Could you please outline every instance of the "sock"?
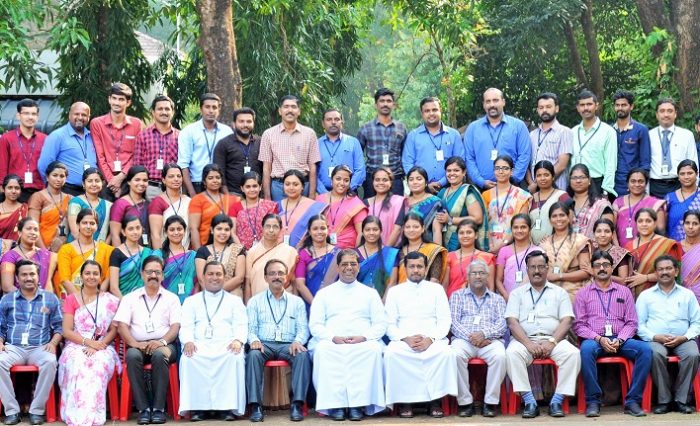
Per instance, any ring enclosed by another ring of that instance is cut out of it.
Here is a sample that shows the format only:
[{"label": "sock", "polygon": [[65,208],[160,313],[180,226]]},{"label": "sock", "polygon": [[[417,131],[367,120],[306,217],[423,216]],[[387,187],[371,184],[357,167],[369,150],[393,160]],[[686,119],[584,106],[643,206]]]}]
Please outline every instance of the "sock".
[{"label": "sock", "polygon": [[531,391],[529,392],[523,393],[521,396],[522,399],[525,404],[535,404],[537,403],[532,392]]},{"label": "sock", "polygon": [[557,393],[555,393],[552,397],[550,404],[559,403],[557,404],[562,404],[564,399],[564,395]]}]

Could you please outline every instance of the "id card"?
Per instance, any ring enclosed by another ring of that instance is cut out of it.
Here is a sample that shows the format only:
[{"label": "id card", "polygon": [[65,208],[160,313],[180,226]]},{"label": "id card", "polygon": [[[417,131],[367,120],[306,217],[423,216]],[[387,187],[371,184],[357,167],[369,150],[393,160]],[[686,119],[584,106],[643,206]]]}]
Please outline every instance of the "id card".
[{"label": "id card", "polygon": [[444,151],[442,150],[437,150],[435,154],[436,160],[437,161],[444,161]]},{"label": "id card", "polygon": [[91,167],[88,163],[84,163],[83,168],[85,170],[86,170]]},{"label": "id card", "polygon": [[32,184],[33,182],[33,173],[29,171],[28,171],[24,173],[24,183],[27,184]]},{"label": "id card", "polygon": [[328,175],[329,177],[332,176],[332,173],[335,167],[333,166],[329,166],[328,169]]},{"label": "id card", "polygon": [[577,225],[578,226],[573,226],[572,229],[574,233],[579,233],[580,229],[581,228]]},{"label": "id card", "polygon": [[554,274],[559,274],[561,270],[559,266],[554,266],[552,271],[553,271]]},{"label": "id card", "polygon": [[606,337],[611,337],[613,334],[612,325],[610,324],[605,324],[605,331],[604,333]]},{"label": "id card", "polygon": [[500,233],[504,232],[504,230],[502,226],[498,224],[494,224],[492,227],[492,232],[496,233]]},{"label": "id card", "polygon": [[289,245],[290,245],[290,236],[288,235],[284,235],[283,240],[284,244]]},{"label": "id card", "polygon": [[527,322],[530,323],[534,323],[535,321],[535,313],[536,312],[532,311],[528,313]]},{"label": "id card", "polygon": [[213,328],[210,323],[209,325],[206,326],[205,330],[204,335],[206,339],[212,339],[213,337]]},{"label": "id card", "polygon": [[332,233],[329,235],[330,239],[330,243],[334,245],[337,244],[337,235],[336,233]]},{"label": "id card", "polygon": [[661,167],[661,175],[667,176],[669,173],[669,168],[667,164],[662,164]]},{"label": "id card", "polygon": [[625,235],[627,239],[632,239],[633,237],[633,228],[631,227],[626,227],[625,230]]},{"label": "id card", "polygon": [[281,342],[282,340],[282,333],[280,329],[276,329],[275,334],[275,341],[277,342]]},{"label": "id card", "polygon": [[246,165],[245,167],[244,165],[244,173],[249,173],[251,171],[251,167]]},{"label": "id card", "polygon": [[481,317],[477,315],[473,319],[473,325],[480,325],[481,319]]},{"label": "id card", "polygon": [[534,229],[539,230],[541,229],[541,219],[537,218],[539,219],[535,219]]},{"label": "id card", "polygon": [[21,334],[21,345],[25,346],[29,345],[29,332],[25,332]]},{"label": "id card", "polygon": [[164,159],[160,158],[158,158],[156,162],[156,169],[158,170],[162,170],[164,167]]},{"label": "id card", "polygon": [[382,157],[382,164],[386,166],[390,165],[389,164],[389,154],[383,154]]},{"label": "id card", "polygon": [[122,164],[120,160],[115,160],[113,164],[113,171],[116,172],[121,172],[122,170]]},{"label": "id card", "polygon": [[524,278],[524,276],[523,271],[516,271],[515,278],[516,283],[522,283]]},{"label": "id card", "polygon": [[155,331],[155,329],[153,321],[150,319],[146,321],[144,325],[147,333],[151,333]]},{"label": "id card", "polygon": [[497,149],[493,149],[492,151],[491,149],[491,155],[490,159],[491,161],[495,161],[498,155],[498,151]]},{"label": "id card", "polygon": [[148,234],[142,234],[142,241],[144,245],[148,245]]},{"label": "id card", "polygon": [[178,288],[177,293],[178,291],[178,295],[184,295],[185,293],[185,284],[183,283],[178,283],[177,288]]}]

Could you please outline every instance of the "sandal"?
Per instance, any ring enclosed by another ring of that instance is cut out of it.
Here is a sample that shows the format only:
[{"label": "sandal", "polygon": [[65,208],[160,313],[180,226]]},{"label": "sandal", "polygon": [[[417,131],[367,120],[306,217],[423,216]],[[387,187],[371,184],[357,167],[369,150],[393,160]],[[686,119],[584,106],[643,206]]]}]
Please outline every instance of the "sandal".
[{"label": "sandal", "polygon": [[441,406],[437,405],[432,405],[429,411],[429,415],[434,418],[443,418],[444,416],[444,412]]},{"label": "sandal", "polygon": [[407,404],[403,404],[399,409],[399,414],[398,414],[400,418],[413,418],[414,414],[411,405]]}]

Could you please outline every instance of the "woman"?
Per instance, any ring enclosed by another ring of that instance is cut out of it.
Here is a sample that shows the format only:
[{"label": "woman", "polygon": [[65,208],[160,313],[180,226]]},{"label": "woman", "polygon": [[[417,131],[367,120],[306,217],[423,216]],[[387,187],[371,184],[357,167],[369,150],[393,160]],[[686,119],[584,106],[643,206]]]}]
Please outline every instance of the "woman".
[{"label": "woman", "polygon": [[549,212],[549,220],[553,229],[553,234],[542,239],[539,245],[549,258],[548,281],[556,284],[567,290],[573,300],[577,291],[589,281],[590,259],[592,252],[589,239],[582,234],[574,232],[571,225],[571,210],[568,204],[556,202],[552,205]]},{"label": "woman", "polygon": [[[516,288],[529,283],[529,278],[524,260],[528,253],[535,251],[542,251],[542,249],[531,241],[532,220],[530,215],[519,213],[514,216],[511,220],[511,227],[513,238],[513,243],[503,247],[499,252],[496,261],[496,289],[504,298],[507,302],[510,293]],[[535,174],[537,181],[537,171]]]},{"label": "woman", "polygon": [[[282,219],[282,230],[278,234],[279,241],[296,248],[301,245],[306,233],[309,218],[315,215],[326,213],[327,204],[312,200],[302,195],[303,190],[306,179],[304,175],[298,170],[292,169],[284,173],[283,179],[284,194],[288,197],[278,202],[278,207],[279,215]],[[263,238],[265,234],[265,230],[263,230]]]},{"label": "woman", "polygon": [[696,210],[690,210],[684,214],[684,230],[687,237],[681,242],[684,253],[681,264],[681,272],[682,282],[684,286],[692,290],[700,303],[700,211]]},{"label": "woman", "polygon": [[616,232],[618,244],[622,247],[629,241],[637,237],[637,231],[634,217],[637,211],[642,208],[651,208],[657,212],[658,220],[656,226],[659,233],[664,235],[666,226],[666,214],[665,210],[666,202],[655,197],[646,194],[646,188],[649,179],[647,170],[636,168],[629,172],[627,179],[629,194],[618,198],[613,203],[613,208],[616,218]]},{"label": "woman", "polygon": [[117,246],[122,240],[122,220],[128,216],[133,216],[139,219],[141,226],[142,233],[139,237],[143,245],[149,245],[148,212],[148,201],[146,198],[146,192],[148,184],[148,174],[147,170],[144,166],[136,165],[129,169],[121,188],[121,194],[125,194],[115,201],[110,210],[110,225],[111,241],[113,246]]},{"label": "woman", "polygon": [[[594,233],[593,250],[601,250],[610,254],[613,259],[613,273],[612,280],[617,283],[625,285],[625,280],[629,275],[632,258],[629,252],[625,249],[614,243],[614,226],[612,222],[604,218],[596,221],[594,225]],[[596,271],[590,270],[589,273],[593,278]]]},{"label": "woman", "polygon": [[413,251],[417,251],[425,255],[428,259],[428,265],[425,279],[431,281],[441,284],[445,281],[447,265],[447,250],[443,247],[435,243],[429,242],[425,239],[425,229],[423,220],[423,216],[415,212],[411,212],[406,215],[403,233],[403,237],[401,246],[399,271],[397,283],[403,283],[408,279],[403,259],[407,254]]},{"label": "woman", "polygon": [[691,210],[700,210],[700,198],[698,195],[698,187],[697,183],[698,171],[697,164],[692,160],[687,159],[680,162],[677,168],[677,172],[681,187],[677,190],[666,195],[665,200],[667,204],[668,220],[667,233],[668,237],[676,241],[682,241],[685,237],[683,227],[683,216],[686,211]]},{"label": "woman", "polygon": [[2,188],[5,195],[4,199],[0,204],[0,238],[4,239],[15,240],[18,238],[18,222],[28,215],[28,205],[18,201],[23,189],[23,183],[19,176],[12,174],[7,174],[3,180],[2,184]]},{"label": "woman", "polygon": [[101,265],[93,260],[88,260],[80,267],[80,280],[83,284],[78,292],[69,295],[63,306],[63,334],[65,342],[58,364],[58,382],[61,390],[60,403],[61,419],[69,426],[101,425],[106,423],[106,391],[116,367],[121,374],[121,364],[112,343],[117,333],[116,323],[111,322],[116,313],[120,301],[116,297],[100,289],[102,272]]},{"label": "woman", "polygon": [[462,158],[454,156],[448,159],[445,164],[445,169],[448,186],[440,190],[437,197],[441,198],[444,209],[438,212],[436,219],[443,227],[443,241],[449,251],[455,251],[461,246],[457,234],[457,226],[462,220],[471,219],[478,227],[477,240],[479,247],[488,248],[488,228],[486,206],[479,191],[472,185],[464,183],[466,172],[466,164]]},{"label": "woman", "polygon": [[390,193],[395,178],[390,168],[385,166],[381,166],[373,173],[373,185],[376,195],[365,200],[365,203],[368,207],[368,214],[379,218],[382,224],[382,233],[381,238],[386,246],[394,247],[399,243],[404,222],[405,216],[405,197]]},{"label": "woman", "polygon": [[488,249],[492,254],[497,254],[501,247],[508,244],[511,238],[510,222],[514,215],[520,213],[528,213],[532,195],[511,183],[514,165],[513,159],[507,155],[500,155],[494,162],[494,171],[496,178],[496,186],[482,193],[488,212],[489,236],[489,245]]},{"label": "woman", "polygon": [[329,205],[326,215],[328,221],[330,242],[341,249],[358,247],[361,238],[362,222],[367,216],[367,207],[350,189],[350,181],[352,177],[352,170],[346,165],[340,165],[335,167],[331,175],[332,187],[331,192],[320,194],[316,199]]},{"label": "woman", "polygon": [[[169,217],[176,216],[181,217],[184,224],[184,228],[187,229],[189,216],[188,211],[191,199],[186,195],[182,194],[182,169],[176,163],[169,163],[164,165],[162,172],[162,185],[165,189],[163,193],[153,199],[148,206],[148,216],[151,240],[151,245],[153,249],[161,249],[164,237],[164,224]],[[190,235],[188,232],[183,238],[181,242],[184,247],[190,247]]]},{"label": "woman", "polygon": [[473,260],[478,259],[483,261],[489,266],[489,274],[487,283],[489,290],[494,291],[495,285],[495,257],[493,254],[479,250],[476,240],[479,226],[470,219],[464,219],[458,224],[456,232],[459,240],[460,246],[456,251],[450,252],[447,256],[447,265],[444,278],[442,283],[446,290],[448,298],[456,291],[465,287],[468,281],[468,272],[469,266]]},{"label": "woman", "polygon": [[158,255],[165,260],[164,273],[162,286],[178,296],[182,305],[185,298],[193,294],[197,291],[198,287],[195,283],[195,268],[190,267],[195,261],[196,252],[188,249],[183,243],[188,234],[185,219],[177,215],[173,215],[167,218],[164,225],[165,235],[160,249],[154,250],[154,254]]},{"label": "woman", "polygon": [[389,246],[382,245],[382,222],[377,216],[367,216],[362,224],[362,236],[361,243],[357,250],[360,257],[360,270],[357,280],[370,287],[375,288],[383,299],[387,289],[391,287],[397,283],[399,262],[399,249]]},{"label": "woman", "polygon": [[139,217],[128,215],[122,219],[120,226],[121,233],[124,238],[124,242],[115,248],[110,255],[110,263],[109,276],[110,280],[109,291],[119,298],[139,288],[143,287],[143,282],[141,276],[141,268],[143,260],[153,253],[149,247],[143,247],[139,244],[142,240],[143,230]]},{"label": "woman", "polygon": [[614,214],[611,206],[607,198],[598,193],[597,185],[592,185],[588,167],[583,164],[575,164],[570,171],[570,183],[568,191],[573,200],[574,220],[573,225],[573,232],[582,234],[588,238],[593,240],[593,226],[596,221],[602,217],[614,222]]},{"label": "woman", "polygon": [[[68,223],[70,230],[67,240],[70,243],[79,237],[80,231],[76,219],[80,211],[86,208],[93,210],[97,221],[97,225],[94,231],[93,240],[100,241],[110,244],[111,238],[109,224],[109,220],[112,203],[104,199],[99,196],[103,188],[104,182],[104,177],[101,171],[94,167],[88,167],[83,173],[82,179],[84,190],[84,195],[73,197],[68,204]],[[103,271],[108,269],[103,265]]]},{"label": "woman", "polygon": [[96,213],[91,208],[84,208],[77,214],[77,221],[79,234],[77,239],[62,246],[57,255],[58,263],[58,272],[54,279],[55,288],[59,289],[58,293],[65,293],[69,295],[78,292],[82,284],[80,271],[87,260],[95,260],[106,273],[101,279],[100,291],[107,291],[109,287],[109,262],[113,247],[101,241],[94,240],[94,234],[97,227],[97,220]]},{"label": "woman", "polygon": [[530,232],[533,244],[537,245],[546,236],[551,235],[552,228],[548,218],[550,209],[553,204],[557,202],[568,202],[571,198],[565,191],[555,187],[555,170],[553,165],[550,161],[544,160],[535,164],[534,169],[535,181],[537,186],[537,190],[533,195],[529,215],[531,219],[532,226]]},{"label": "woman", "polygon": [[18,224],[18,235],[17,244],[10,250],[5,247],[5,242],[10,240],[3,240],[2,248],[4,254],[0,265],[2,269],[1,275],[2,287],[3,293],[9,293],[19,288],[19,283],[15,276],[15,263],[21,259],[25,259],[32,260],[40,266],[39,273],[39,285],[45,290],[49,292],[54,292],[52,280],[57,264],[57,255],[47,249],[38,247],[40,227],[38,221],[30,217],[25,217]]},{"label": "woman", "polygon": [[245,249],[241,244],[234,242],[233,233],[233,222],[232,218],[225,214],[221,213],[214,216],[211,222],[211,234],[206,245],[199,248],[196,253],[195,260],[195,265],[198,282],[202,283],[204,280],[204,268],[207,262],[215,259],[224,265],[225,274],[223,288],[224,290],[242,298],[245,273]]},{"label": "woman", "polygon": [[[234,195],[221,192],[223,174],[221,168],[216,164],[210,164],[204,167],[202,177],[203,185],[205,190],[201,193],[194,196],[191,201],[189,207],[189,225],[191,236],[192,248],[197,249],[206,244],[211,234],[211,223],[213,218],[219,214],[224,214],[229,216],[235,218],[242,207],[240,202],[240,198]],[[240,244],[235,233],[235,227],[236,223],[234,219],[233,223],[233,239],[236,243]]]},{"label": "woman", "polygon": [[28,204],[28,214],[39,223],[41,237],[37,242],[40,247],[56,252],[66,241],[68,231],[66,218],[69,202],[73,196],[62,192],[68,173],[67,167],[62,162],[54,161],[49,164],[46,170],[47,185],[45,189],[35,193],[30,198]]},{"label": "woman", "polygon": [[340,250],[331,242],[327,220],[323,215],[317,215],[310,218],[308,227],[307,236],[299,253],[298,262],[295,269],[295,286],[297,293],[305,300],[308,310],[314,297],[318,290],[338,280],[338,270],[336,262],[336,255]]},{"label": "woman", "polygon": [[438,245],[442,245],[442,224],[435,220],[437,213],[444,209],[440,198],[428,192],[428,176],[426,170],[419,166],[415,166],[409,170],[407,177],[407,182],[409,190],[409,195],[407,199],[406,213],[417,213],[423,217],[425,237],[428,241],[432,241]]},{"label": "woman", "polygon": [[277,213],[278,209],[278,204],[272,201],[260,198],[261,186],[261,178],[259,174],[255,172],[249,172],[244,174],[242,180],[241,191],[244,195],[243,207],[238,213],[236,217],[236,233],[243,246],[248,250],[262,238],[262,218],[269,213]]},{"label": "woman", "polygon": [[655,225],[658,218],[655,211],[651,209],[645,208],[637,211],[635,217],[638,233],[638,237],[628,242],[625,247],[631,254],[633,258],[633,264],[632,273],[625,279],[625,283],[633,292],[636,298],[644,290],[656,283],[658,278],[654,270],[654,260],[662,254],[668,254],[680,261],[683,254],[681,246],[677,241],[655,234]]}]

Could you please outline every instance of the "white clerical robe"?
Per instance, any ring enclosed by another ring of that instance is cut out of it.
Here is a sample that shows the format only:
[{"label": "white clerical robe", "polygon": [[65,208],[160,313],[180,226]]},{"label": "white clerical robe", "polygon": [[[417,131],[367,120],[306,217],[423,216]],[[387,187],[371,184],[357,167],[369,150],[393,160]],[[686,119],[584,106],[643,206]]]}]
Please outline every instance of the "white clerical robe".
[{"label": "white clerical robe", "polygon": [[[451,324],[450,309],[444,288],[438,284],[424,280],[419,283],[408,282],[395,286],[390,289],[386,298],[386,308],[388,324],[387,334],[391,341],[384,353],[384,366],[386,385],[386,404],[391,406],[395,403],[410,403],[436,400],[448,394],[457,396],[457,380],[456,357],[449,345],[447,337]],[[400,339],[415,335],[431,337],[435,341],[424,352],[416,352]]]},{"label": "white clerical robe", "polygon": [[[313,382],[317,392],[316,410],[326,414],[328,409],[350,407],[365,407],[365,413],[370,416],[385,409],[384,384],[382,370],[382,356],[383,344],[381,339],[386,329],[386,315],[380,298],[376,290],[356,281],[350,285],[339,281],[321,290],[317,293],[311,306],[309,328],[313,337],[308,346],[313,354]],[[332,342],[334,336],[344,337],[355,336],[364,336],[367,341],[357,344],[336,344]]]},{"label": "white clerical robe", "polygon": [[[190,341],[196,345],[196,352],[190,357],[182,354],[179,364],[180,370],[180,414],[194,410],[233,410],[238,415],[243,415],[246,407],[245,372],[245,361],[243,347],[237,355],[227,348],[233,340],[246,341],[248,329],[247,313],[241,298],[222,290],[215,294],[204,291],[188,297],[183,303],[181,328],[178,336],[183,346]],[[210,318],[212,335],[207,337]]]}]

